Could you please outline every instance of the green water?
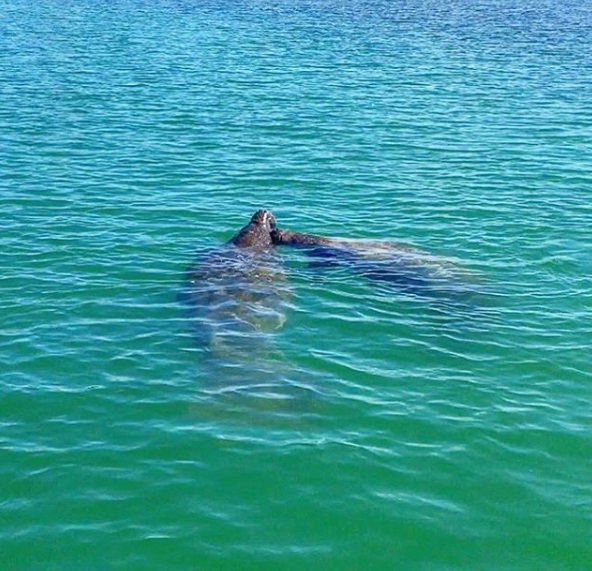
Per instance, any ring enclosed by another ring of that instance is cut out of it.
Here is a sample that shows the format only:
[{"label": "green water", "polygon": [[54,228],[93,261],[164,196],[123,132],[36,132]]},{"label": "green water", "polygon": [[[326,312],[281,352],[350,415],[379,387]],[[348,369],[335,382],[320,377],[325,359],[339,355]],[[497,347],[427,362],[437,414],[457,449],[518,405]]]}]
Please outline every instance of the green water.
[{"label": "green water", "polygon": [[[0,263],[0,570],[256,570],[587,571],[592,568],[592,257],[592,49],[592,9],[586,0],[378,1],[88,1],[0,1]],[[403,242],[464,267],[478,292],[469,304],[445,303],[364,278],[352,268],[313,268],[303,251],[278,249],[277,263],[286,276],[282,327],[264,330],[265,347],[246,355],[209,351],[177,297],[194,256],[227,240],[261,207],[271,209],[281,227],[331,236]]]}]

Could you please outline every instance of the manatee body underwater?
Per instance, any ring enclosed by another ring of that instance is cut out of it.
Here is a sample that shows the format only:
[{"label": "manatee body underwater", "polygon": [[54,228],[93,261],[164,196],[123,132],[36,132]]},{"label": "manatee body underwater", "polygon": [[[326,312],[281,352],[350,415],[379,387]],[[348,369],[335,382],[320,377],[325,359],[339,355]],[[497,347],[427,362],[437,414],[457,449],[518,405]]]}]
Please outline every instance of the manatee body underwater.
[{"label": "manatee body underwater", "polygon": [[252,217],[249,223],[245,226],[225,244],[198,252],[193,263],[187,271],[183,289],[178,298],[186,306],[195,339],[199,346],[217,359],[241,363],[256,357],[268,347],[271,333],[282,326],[285,320],[285,305],[289,292],[281,262],[274,249],[271,234],[276,225],[274,215],[266,210],[259,210]]},{"label": "manatee body underwater", "polygon": [[272,241],[277,246],[286,246],[304,249],[313,260],[310,265],[316,269],[327,269],[339,267],[345,267],[371,281],[380,282],[392,287],[398,291],[416,296],[462,303],[471,303],[470,299],[476,292],[477,277],[449,260],[437,257],[405,244],[401,244],[387,241],[342,239],[288,231],[276,227],[271,232]]}]

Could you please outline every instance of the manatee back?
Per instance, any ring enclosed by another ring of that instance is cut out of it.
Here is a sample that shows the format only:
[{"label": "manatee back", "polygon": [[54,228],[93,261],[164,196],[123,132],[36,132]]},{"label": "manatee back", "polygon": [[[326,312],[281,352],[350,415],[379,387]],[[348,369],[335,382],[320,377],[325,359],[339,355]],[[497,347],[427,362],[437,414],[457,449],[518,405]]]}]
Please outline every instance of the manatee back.
[{"label": "manatee back", "polygon": [[230,245],[202,252],[188,271],[182,299],[188,310],[195,336],[199,345],[212,351],[229,356],[235,353],[254,351],[267,341],[267,333],[281,327],[285,320],[285,307],[289,292],[283,269],[274,253],[255,251]]}]

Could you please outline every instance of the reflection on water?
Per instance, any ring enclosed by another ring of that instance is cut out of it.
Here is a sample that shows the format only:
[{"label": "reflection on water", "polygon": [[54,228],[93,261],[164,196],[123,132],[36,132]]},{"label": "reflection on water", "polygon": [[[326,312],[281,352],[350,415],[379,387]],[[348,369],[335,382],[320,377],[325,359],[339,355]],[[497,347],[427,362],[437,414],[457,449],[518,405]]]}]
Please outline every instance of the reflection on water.
[{"label": "reflection on water", "polygon": [[265,359],[255,359],[251,361],[227,360],[207,356],[199,365],[196,379],[198,384],[191,408],[191,414],[202,421],[251,427],[270,426],[285,427],[296,424],[301,425],[316,414],[322,401],[322,396],[310,375],[297,370],[278,354],[267,355]]},{"label": "reflection on water", "polygon": [[[14,0],[0,9],[0,159],[3,224],[0,240],[3,273],[0,300],[2,382],[0,386],[2,512],[1,569],[251,570],[411,569],[421,571],[590,570],[590,536],[591,426],[592,257],[590,253],[592,2],[581,0],[395,1],[390,0],[78,2]],[[181,295],[184,311],[170,304],[197,236],[220,236],[227,221],[245,222],[254,205],[268,207],[293,230],[380,241],[392,235],[435,254],[462,258],[483,272],[494,303],[448,307],[445,296],[412,294],[427,282],[447,287],[446,271],[402,256],[400,264],[379,260],[379,251],[360,250],[337,267],[289,247],[257,254],[225,247],[201,251]]]}]

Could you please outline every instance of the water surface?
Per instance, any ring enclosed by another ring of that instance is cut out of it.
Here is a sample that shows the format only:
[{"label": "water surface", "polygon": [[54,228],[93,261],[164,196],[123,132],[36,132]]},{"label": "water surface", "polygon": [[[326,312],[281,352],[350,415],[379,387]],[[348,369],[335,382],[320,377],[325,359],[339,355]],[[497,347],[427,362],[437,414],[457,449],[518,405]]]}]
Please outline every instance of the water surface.
[{"label": "water surface", "polygon": [[[582,0],[557,3],[543,0],[423,1],[155,1],[66,2],[15,0],[0,9],[0,191],[2,199],[1,263],[0,539],[3,567],[10,570],[121,569],[358,569],[586,571],[592,567],[591,310],[592,52],[592,8]],[[301,251],[279,251],[290,289],[283,326],[269,330],[270,348],[263,358],[209,360],[176,296],[196,252],[223,244],[261,207],[270,208],[285,228],[353,239],[396,240],[457,262],[482,277],[487,295],[474,308],[443,306],[364,279],[345,268],[336,272],[316,272]]]}]

